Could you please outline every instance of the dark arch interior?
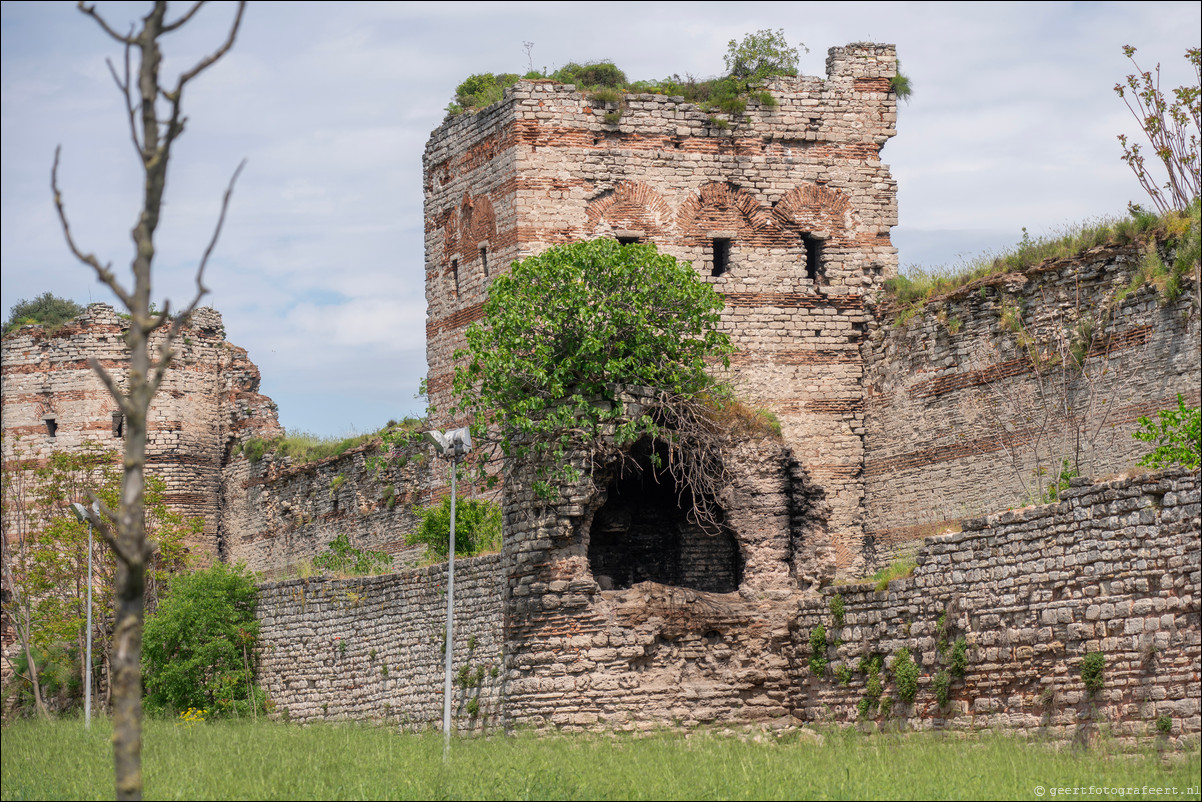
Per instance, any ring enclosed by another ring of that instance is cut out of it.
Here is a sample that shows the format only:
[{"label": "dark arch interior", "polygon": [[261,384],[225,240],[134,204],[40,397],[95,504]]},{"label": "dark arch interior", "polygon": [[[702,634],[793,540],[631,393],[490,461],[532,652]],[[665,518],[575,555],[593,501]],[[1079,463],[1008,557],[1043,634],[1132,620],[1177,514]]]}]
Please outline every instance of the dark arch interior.
[{"label": "dark arch interior", "polygon": [[625,589],[639,582],[648,581],[712,592],[734,592],[742,580],[743,560],[733,533],[724,525],[711,534],[688,520],[688,507],[682,507],[671,476],[652,467],[649,448],[644,448],[645,453],[636,457],[637,468],[628,468],[609,485],[606,503],[594,515],[590,531],[588,555],[592,572],[603,588]]}]

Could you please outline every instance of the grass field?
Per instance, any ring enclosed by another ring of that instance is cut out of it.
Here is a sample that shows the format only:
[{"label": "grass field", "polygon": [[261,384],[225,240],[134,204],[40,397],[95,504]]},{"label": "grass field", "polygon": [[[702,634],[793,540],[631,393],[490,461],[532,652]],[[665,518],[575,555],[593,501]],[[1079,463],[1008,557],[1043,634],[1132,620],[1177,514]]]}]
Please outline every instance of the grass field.
[{"label": "grass field", "polygon": [[[298,726],[278,723],[212,722],[189,725],[149,719],[145,732],[144,769],[146,798],[171,799],[851,799],[1027,799],[1061,796],[1054,789],[1108,787],[1113,793],[1085,794],[1093,799],[1138,796],[1148,798],[1153,787],[1177,787],[1180,798],[1197,799],[1202,762],[1198,751],[1129,754],[1106,745],[1086,752],[999,736],[968,740],[929,734],[862,735],[854,732],[826,731],[820,744],[796,735],[752,739],[707,733],[663,734],[641,737],[599,735],[488,737],[453,741],[449,766],[443,766],[440,734],[400,735],[388,729],[349,725]],[[3,728],[2,799],[99,799],[113,796],[109,722],[97,719],[88,733],[77,719],[45,723],[22,720]]]}]

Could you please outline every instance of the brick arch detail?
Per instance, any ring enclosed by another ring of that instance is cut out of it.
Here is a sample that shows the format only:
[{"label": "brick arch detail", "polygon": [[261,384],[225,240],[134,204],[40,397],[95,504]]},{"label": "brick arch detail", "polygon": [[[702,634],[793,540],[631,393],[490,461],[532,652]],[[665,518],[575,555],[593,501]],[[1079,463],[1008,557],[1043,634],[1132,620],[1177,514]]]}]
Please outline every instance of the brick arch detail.
[{"label": "brick arch detail", "polygon": [[789,191],[771,212],[781,226],[797,232],[820,232],[827,237],[828,245],[851,245],[854,237],[855,221],[850,202],[841,191],[811,183],[807,183],[798,186]]},{"label": "brick arch detail", "polygon": [[586,208],[586,228],[590,236],[605,236],[616,230],[636,230],[645,232],[646,237],[653,240],[661,240],[673,227],[675,215],[667,202],[651,187],[641,182],[622,180],[612,189],[593,199]]},{"label": "brick arch detail", "polygon": [[459,208],[457,231],[458,248],[461,264],[465,264],[479,257],[479,247],[482,242],[491,242],[495,247],[496,239],[496,214],[491,200],[483,195],[473,198],[469,193],[465,192],[463,201]]},{"label": "brick arch detail", "polygon": [[759,201],[746,189],[727,182],[712,182],[704,185],[681,205],[677,213],[678,228],[685,244],[704,245],[716,231],[733,232],[740,245],[763,246],[785,245],[792,240],[781,228],[780,221],[762,207]]}]

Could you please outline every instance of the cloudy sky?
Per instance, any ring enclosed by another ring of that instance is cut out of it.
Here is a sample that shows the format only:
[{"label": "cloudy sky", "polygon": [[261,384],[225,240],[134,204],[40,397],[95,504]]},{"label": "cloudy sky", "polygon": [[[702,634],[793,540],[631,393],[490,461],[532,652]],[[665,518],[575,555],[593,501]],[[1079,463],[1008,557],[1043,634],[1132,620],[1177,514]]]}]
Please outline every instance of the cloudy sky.
[{"label": "cloudy sky", "polygon": [[[895,43],[915,96],[899,110],[898,135],[882,152],[899,184],[900,222],[893,235],[903,265],[937,266],[1017,242],[1024,226],[1035,236],[1083,221],[1120,214],[1142,192],[1120,157],[1116,133],[1138,131],[1112,86],[1132,70],[1120,48],[1133,44],[1145,69],[1161,62],[1164,88],[1194,81],[1184,51],[1198,46],[1202,3],[1180,3],[515,3],[308,3],[251,3],[233,52],[190,86],[184,102],[189,124],[174,153],[158,250],[156,297],[185,299],[231,172],[247,158],[209,274],[207,302],[223,312],[229,340],[248,349],[287,428],[329,435],[374,430],[389,419],[422,411],[414,395],[425,368],[421,154],[457,84],[471,72],[525,72],[528,41],[534,67],[554,69],[568,61],[613,59],[631,79],[720,74],[728,40],[756,30],[783,28],[790,43],[805,43],[802,72],[822,75],[827,48],[863,40]],[[129,265],[131,229],[139,202],[139,170],[105,58],[121,61],[121,49],[69,3],[5,3],[2,7],[2,308],[47,290],[83,303],[113,299],[67,252],[54,215],[48,179],[56,143],[64,147],[59,179],[78,243],[116,266]],[[219,1],[166,41],[164,76],[174,76],[222,39],[234,10]],[[127,30],[147,4],[100,2],[99,9],[117,29]]]}]

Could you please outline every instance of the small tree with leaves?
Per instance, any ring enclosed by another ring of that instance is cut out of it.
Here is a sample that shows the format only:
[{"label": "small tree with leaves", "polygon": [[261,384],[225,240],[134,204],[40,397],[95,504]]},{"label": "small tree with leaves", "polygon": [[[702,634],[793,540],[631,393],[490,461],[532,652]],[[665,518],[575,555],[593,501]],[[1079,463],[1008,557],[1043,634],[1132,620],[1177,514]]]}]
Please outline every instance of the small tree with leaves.
[{"label": "small tree with leaves", "polygon": [[1138,72],[1127,76],[1125,82],[1116,84],[1114,90],[1124,101],[1146,136],[1155,156],[1167,171],[1167,181],[1161,187],[1145,160],[1140,143],[1129,143],[1125,134],[1117,137],[1124,150],[1123,159],[1131,168],[1159,211],[1185,210],[1193,199],[1198,198],[1202,181],[1199,172],[1200,160],[1199,147],[1202,71],[1202,49],[1188,48],[1185,57],[1193,67],[1195,78],[1194,86],[1183,86],[1172,89],[1172,102],[1160,88],[1160,67],[1158,63],[1154,72],[1142,70],[1134,58],[1137,49],[1128,45],[1122,49]]},{"label": "small tree with leaves", "polygon": [[[740,43],[733,39],[728,42],[728,52],[724,57],[728,75],[746,84],[764,80],[775,75],[796,76],[798,69],[799,49],[788,45],[783,29],[773,30],[762,30],[746,35]],[[800,49],[808,51],[803,44]]]},{"label": "small tree with leaves", "polygon": [[[451,414],[468,414],[475,423],[473,439],[486,446],[490,436],[506,457],[531,457],[538,467],[535,488],[544,498],[556,498],[559,487],[579,480],[581,463],[590,471],[600,457],[607,462],[616,455],[604,451],[602,434],[610,433],[617,446],[627,446],[644,437],[657,438],[671,450],[667,463],[682,490],[686,486],[701,503],[724,478],[712,458],[726,433],[702,402],[719,395],[706,369],[709,360],[728,365],[729,337],[717,329],[724,300],[686,264],[659,252],[650,244],[621,244],[607,238],[558,246],[514,264],[510,272],[492,282],[481,320],[467,331],[468,348],[458,353],[453,387],[459,403]],[[660,401],[628,417],[618,399],[624,387],[647,387]]]},{"label": "small tree with leaves", "polygon": [[48,291],[32,300],[21,299],[11,308],[9,320],[4,324],[4,334],[8,334],[26,324],[40,324],[50,328],[56,327],[76,317],[85,311],[83,307],[71,300],[58,297]]},{"label": "small tree with leaves", "polygon": [[[54,201],[68,247],[117,297],[130,316],[125,339],[130,355],[125,387],[94,358],[89,362],[117,403],[126,420],[123,486],[117,511],[104,504],[92,523],[116,555],[118,565],[114,589],[116,606],[112,686],[116,796],[120,799],[142,798],[141,747],[142,697],[141,665],[145,572],[154,551],[145,528],[144,499],[148,411],[175,354],[173,344],[206,290],[203,280],[205,267],[217,241],[240,165],[226,190],[213,234],[197,266],[195,295],[173,319],[168,301],[159,312],[152,311],[152,264],[156,254],[155,235],[160,223],[172,147],[186,127],[181,105],[186,87],[225,55],[234,44],[246,4],[240,1],[227,35],[215,50],[179,75],[171,89],[160,80],[161,39],[185,26],[205,4],[197,2],[176,19],[167,20],[167,2],[158,0],[142,20],[141,29],[122,35],[90,5],[80,2],[79,10],[94,20],[105,33],[124,48],[123,71],[109,62],[109,70],[123,97],[130,137],[144,171],[143,196],[132,233],[136,251],[131,262],[132,286],[122,285],[109,264],[81,248],[73,238],[58,183],[59,153],[56,149],[51,179]],[[135,51],[139,59],[135,72],[130,65]]]}]

